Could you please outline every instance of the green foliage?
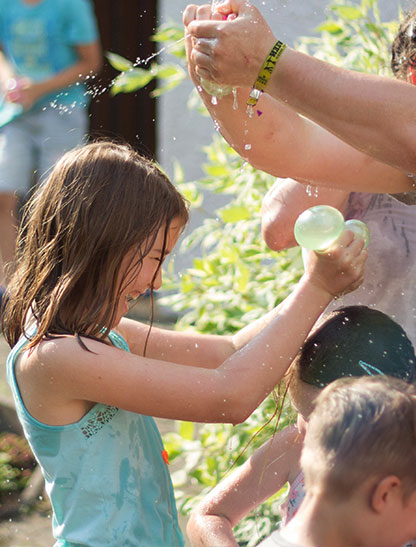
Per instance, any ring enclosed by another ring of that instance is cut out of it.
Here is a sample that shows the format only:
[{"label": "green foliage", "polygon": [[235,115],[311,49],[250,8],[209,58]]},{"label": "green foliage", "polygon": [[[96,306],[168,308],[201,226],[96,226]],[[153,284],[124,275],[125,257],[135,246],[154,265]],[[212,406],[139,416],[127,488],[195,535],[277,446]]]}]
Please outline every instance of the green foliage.
[{"label": "green foliage", "polygon": [[[205,222],[184,239],[182,253],[198,250],[199,255],[188,270],[175,276],[174,265],[170,265],[170,295],[162,301],[180,313],[177,329],[196,329],[201,332],[231,334],[262,315],[285,298],[300,276],[302,268],[298,249],[277,253],[271,252],[262,241],[260,230],[260,209],[263,196],[273,183],[274,178],[247,165],[220,137],[215,135],[212,144],[205,148],[207,158],[202,179],[190,182],[185,181],[180,164],[175,166],[174,179],[193,207],[206,214]],[[275,412],[275,400],[270,396],[244,424],[238,426],[178,424],[178,432],[165,435],[164,440],[171,459],[182,455],[181,470],[173,474],[179,507],[185,513],[224,476],[237,455],[244,452],[236,465],[241,464],[253,450],[273,434],[274,421],[256,434]],[[353,2],[334,2],[330,4],[326,20],[317,28],[317,35],[300,39],[297,48],[333,64],[355,70],[388,75],[390,45],[397,28],[397,22],[381,22],[377,0],[362,0]],[[253,546],[263,536],[271,532],[278,519],[278,506],[284,494],[282,490],[259,508],[256,513],[243,520],[234,531],[240,545]],[[156,36],[158,41],[166,45],[165,49],[184,62],[183,34],[180,26],[170,25],[161,29]],[[203,197],[208,191],[228,197],[227,203],[211,215],[203,210]],[[154,63],[147,72],[147,76],[139,72],[135,82],[138,87],[145,85],[153,78],[163,74],[162,67],[168,67],[168,76],[171,65],[158,66]],[[294,418],[289,406],[286,402],[277,428],[285,427]],[[127,62],[113,57],[112,65],[127,74],[138,70]],[[171,78],[176,86],[183,76],[182,66],[168,78],[163,87],[169,89]],[[123,73],[116,82],[118,91],[123,91]],[[199,495],[189,498],[190,485]],[[128,76],[126,90],[135,76]],[[244,451],[254,434],[255,441]]]},{"label": "green foliage", "polygon": [[[149,70],[136,66],[143,61],[140,59],[134,63],[117,54],[108,51],[106,55],[112,67],[121,72],[113,81],[110,92],[113,96],[119,93],[127,93],[134,92],[147,86],[152,80],[156,79],[161,83],[155,90],[151,92],[151,97],[157,97],[164,92],[174,88],[186,78],[186,73],[183,67],[177,64],[152,62]],[[185,59],[185,52],[183,44],[183,28],[177,24],[171,23],[161,26],[153,37],[154,42],[166,44],[156,55],[158,55],[166,50],[177,59]]]},{"label": "green foliage", "polygon": [[390,76],[390,60],[391,44],[398,28],[398,21],[381,22],[378,0],[364,0],[360,2],[336,2],[329,5],[327,19],[316,29],[320,35],[313,37],[303,37],[296,46],[298,50],[312,55],[337,66],[368,73]]},{"label": "green foliage", "polygon": [[25,487],[34,467],[34,458],[27,442],[23,437],[10,433],[2,433],[0,436],[0,506],[6,502],[10,493],[22,490]]},{"label": "green foliage", "polygon": [[298,248],[277,254],[268,249],[261,237],[260,222],[260,210],[262,198],[273,182],[274,178],[244,163],[240,156],[233,151],[221,137],[215,136],[212,145],[206,147],[208,162],[203,167],[207,176],[192,183],[178,183],[179,187],[195,207],[201,209],[203,190],[230,195],[230,201],[212,216],[207,216],[206,220],[185,239],[182,245],[182,252],[187,253],[199,246],[203,256],[193,259],[193,266],[184,272],[168,286],[175,293],[163,299],[162,303],[168,305],[182,314],[177,325],[179,329],[192,327],[201,332],[231,334],[262,315],[285,298],[293,285],[300,277],[301,260]]},{"label": "green foliage", "polygon": [[[294,415],[286,398],[284,402],[278,395],[267,399],[249,418],[245,423],[237,426],[218,424],[199,425],[186,422],[178,422],[178,432],[164,435],[164,444],[172,462],[177,456],[182,456],[180,469],[171,473],[180,512],[188,513],[205,494],[209,491],[237,465],[241,465],[255,449],[259,447],[272,436],[278,423],[279,430],[292,422]],[[278,508],[286,494],[287,488],[283,488],[264,504],[257,509],[234,529],[235,536],[240,545],[255,546],[261,537],[269,535],[276,526],[279,519]],[[190,493],[190,480],[195,486],[195,494]],[[280,419],[278,417],[282,401],[283,407]],[[269,463],[266,456],[264,466]]]}]

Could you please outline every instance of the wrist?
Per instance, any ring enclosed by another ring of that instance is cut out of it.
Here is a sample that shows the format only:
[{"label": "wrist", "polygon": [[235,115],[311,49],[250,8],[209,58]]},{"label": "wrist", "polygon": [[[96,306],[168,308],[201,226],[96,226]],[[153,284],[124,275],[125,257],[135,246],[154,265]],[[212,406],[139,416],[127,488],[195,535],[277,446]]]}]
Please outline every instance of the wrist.
[{"label": "wrist", "polygon": [[316,275],[311,275],[307,270],[303,275],[299,283],[303,287],[304,291],[308,293],[308,298],[310,298],[309,293],[319,302],[325,307],[337,296],[337,294],[333,294],[323,281],[316,277]]},{"label": "wrist", "polygon": [[267,54],[263,59],[260,69],[254,82],[247,102],[248,111],[252,113],[253,109],[257,104],[258,100],[263,93],[281,56],[282,56],[287,46],[281,40],[276,40]]}]

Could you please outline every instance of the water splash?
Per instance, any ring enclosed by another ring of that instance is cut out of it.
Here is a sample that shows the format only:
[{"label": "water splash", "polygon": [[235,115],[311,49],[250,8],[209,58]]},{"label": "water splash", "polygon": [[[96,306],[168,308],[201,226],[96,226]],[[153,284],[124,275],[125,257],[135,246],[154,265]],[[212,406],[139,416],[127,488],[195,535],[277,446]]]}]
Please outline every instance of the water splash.
[{"label": "water splash", "polygon": [[235,88],[232,89],[233,99],[233,107],[232,105],[233,110],[237,110],[238,108],[238,102],[237,89]]}]

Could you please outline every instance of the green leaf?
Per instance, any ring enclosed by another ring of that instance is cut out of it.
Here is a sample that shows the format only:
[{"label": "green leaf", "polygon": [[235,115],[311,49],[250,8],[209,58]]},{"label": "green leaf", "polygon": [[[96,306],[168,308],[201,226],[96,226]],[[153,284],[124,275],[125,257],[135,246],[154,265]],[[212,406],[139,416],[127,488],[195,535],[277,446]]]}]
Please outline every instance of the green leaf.
[{"label": "green leaf", "polygon": [[199,191],[195,184],[196,183],[182,183],[179,187],[180,191],[184,196],[191,204],[194,208],[202,206],[203,198],[202,193]]},{"label": "green leaf", "polygon": [[191,422],[179,421],[178,422],[178,431],[180,436],[184,439],[189,440],[193,440],[194,436],[195,426],[195,424]]},{"label": "green leaf", "polygon": [[123,72],[118,76],[117,76],[114,81],[110,92],[112,96],[120,92],[127,93],[133,92],[140,89],[144,87],[154,78],[154,74],[149,70],[145,70],[140,68],[136,68],[127,72]]},{"label": "green leaf", "polygon": [[247,207],[241,206],[232,206],[223,209],[219,212],[220,216],[224,222],[229,223],[229,222],[233,223],[241,221],[250,218],[250,212]]},{"label": "green leaf", "polygon": [[107,51],[109,52],[106,52],[106,56],[109,61],[110,65],[117,70],[121,71],[119,72],[124,72],[128,71],[133,68],[133,63],[118,54],[111,52]]},{"label": "green leaf", "polygon": [[342,5],[337,5],[335,6],[331,6],[331,10],[339,15],[339,16],[348,20],[356,20],[363,16],[363,14],[362,9],[358,8],[358,7]]},{"label": "green leaf", "polygon": [[171,64],[163,64],[161,65],[156,65],[154,68],[156,74],[158,78],[167,79],[175,79],[185,77],[186,73],[180,66]]},{"label": "green leaf", "polygon": [[338,23],[334,21],[328,21],[316,27],[316,31],[321,32],[328,32],[331,34],[337,34],[342,33],[343,29],[341,25]]},{"label": "green leaf", "polygon": [[184,38],[184,33],[183,26],[176,23],[169,22],[171,23],[166,23],[160,26],[157,31],[152,37],[152,41],[159,42],[165,43],[170,42],[177,42]]}]

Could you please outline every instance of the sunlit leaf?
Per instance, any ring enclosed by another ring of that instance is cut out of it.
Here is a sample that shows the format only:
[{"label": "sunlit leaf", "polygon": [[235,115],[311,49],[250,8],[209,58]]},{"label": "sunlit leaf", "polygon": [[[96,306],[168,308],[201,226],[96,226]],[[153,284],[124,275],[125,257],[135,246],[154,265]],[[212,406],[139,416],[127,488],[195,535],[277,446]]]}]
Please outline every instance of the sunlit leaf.
[{"label": "sunlit leaf", "polygon": [[111,52],[107,51],[109,52],[106,52],[106,56],[110,63],[112,67],[121,72],[124,72],[129,70],[133,68],[133,63],[121,56],[121,55]]}]

